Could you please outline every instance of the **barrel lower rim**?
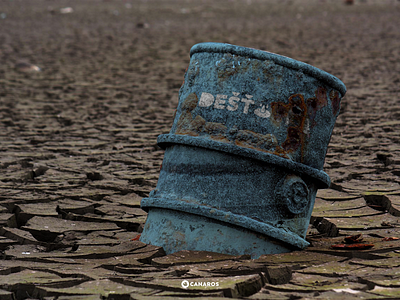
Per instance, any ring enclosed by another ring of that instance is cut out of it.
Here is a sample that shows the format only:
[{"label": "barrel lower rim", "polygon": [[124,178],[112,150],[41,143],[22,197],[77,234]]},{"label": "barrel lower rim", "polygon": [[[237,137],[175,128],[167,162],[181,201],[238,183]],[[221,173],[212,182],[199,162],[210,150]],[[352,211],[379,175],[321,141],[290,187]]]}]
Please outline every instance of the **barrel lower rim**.
[{"label": "barrel lower rim", "polygon": [[215,43],[209,42],[207,43],[200,43],[193,46],[190,51],[190,56],[196,53],[206,52],[211,53],[229,53],[241,56],[248,57],[260,60],[270,60],[277,64],[291,69],[298,70],[327,84],[340,92],[342,98],[346,93],[346,87],[342,81],[336,77],[320,69],[308,64],[288,57],[273,53],[256,49],[250,48],[224,43]]},{"label": "barrel lower rim", "polygon": [[294,233],[280,228],[274,227],[273,225],[255,220],[245,216],[235,214],[231,212],[220,210],[216,208],[189,202],[184,200],[180,201],[176,199],[161,198],[157,198],[144,198],[141,202],[141,208],[147,210],[153,208],[160,208],[173,210],[198,215],[223,222],[224,223],[231,224],[254,231],[287,243],[300,249],[306,248],[309,244],[305,239]]},{"label": "barrel lower rim", "polygon": [[158,137],[157,142],[160,147],[164,149],[172,145],[177,144],[198,147],[220,151],[254,159],[282,167],[296,173],[303,174],[311,177],[317,181],[317,187],[320,189],[329,188],[331,181],[329,175],[322,171],[303,164],[268,153],[263,152],[252,149],[239,146],[197,137],[183,135],[167,134],[163,134]]}]

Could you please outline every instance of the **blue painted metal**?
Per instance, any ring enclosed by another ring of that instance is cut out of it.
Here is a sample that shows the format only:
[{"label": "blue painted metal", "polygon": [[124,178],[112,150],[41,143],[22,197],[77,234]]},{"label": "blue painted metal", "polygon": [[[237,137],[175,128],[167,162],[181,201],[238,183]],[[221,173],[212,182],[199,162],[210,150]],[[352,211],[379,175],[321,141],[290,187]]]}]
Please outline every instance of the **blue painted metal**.
[{"label": "blue painted metal", "polygon": [[142,242],[162,246],[168,254],[182,250],[203,250],[233,254],[250,254],[255,257],[265,254],[286,252],[307,247],[305,237],[314,203],[317,190],[330,186],[329,176],[322,171],[327,148],[340,107],[340,102],[346,91],[344,84],[337,78],[310,65],[268,52],[226,44],[214,43],[201,43],[191,48],[191,60],[179,95],[180,99],[170,134],[159,135],[158,144],[166,150],[157,188],[140,205],[149,212],[141,238]]}]

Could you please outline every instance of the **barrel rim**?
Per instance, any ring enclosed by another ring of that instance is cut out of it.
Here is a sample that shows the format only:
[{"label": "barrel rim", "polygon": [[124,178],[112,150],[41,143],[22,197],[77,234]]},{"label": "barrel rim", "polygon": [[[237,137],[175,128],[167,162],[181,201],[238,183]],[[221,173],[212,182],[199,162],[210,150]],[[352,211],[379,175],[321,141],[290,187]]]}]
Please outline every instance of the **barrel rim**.
[{"label": "barrel rim", "polygon": [[147,211],[152,208],[168,209],[201,216],[220,221],[224,223],[231,224],[248,229],[248,230],[260,233],[279,240],[301,249],[303,249],[310,245],[306,240],[297,234],[283,228],[276,227],[269,223],[258,221],[249,217],[232,213],[232,212],[222,210],[212,207],[190,203],[186,201],[181,201],[177,199],[172,199],[161,197],[149,197],[147,198],[143,198],[141,202],[141,208]]},{"label": "barrel rim", "polygon": [[202,52],[217,53],[228,53],[260,60],[271,60],[275,63],[282,66],[303,72],[305,74],[315,78],[327,84],[340,92],[342,98],[346,93],[346,87],[341,80],[327,72],[306,63],[281,55],[266,51],[240,46],[238,46],[226,43],[221,43],[208,42],[196,44],[190,49],[190,58],[193,54]]},{"label": "barrel rim", "polygon": [[233,154],[258,160],[282,167],[295,173],[306,175],[316,180],[317,187],[320,189],[329,188],[331,181],[329,175],[323,171],[298,162],[289,159],[283,158],[271,153],[261,152],[255,149],[247,148],[203,138],[182,135],[168,134],[163,134],[158,136],[157,143],[163,149],[171,145],[178,144],[204,148]]}]

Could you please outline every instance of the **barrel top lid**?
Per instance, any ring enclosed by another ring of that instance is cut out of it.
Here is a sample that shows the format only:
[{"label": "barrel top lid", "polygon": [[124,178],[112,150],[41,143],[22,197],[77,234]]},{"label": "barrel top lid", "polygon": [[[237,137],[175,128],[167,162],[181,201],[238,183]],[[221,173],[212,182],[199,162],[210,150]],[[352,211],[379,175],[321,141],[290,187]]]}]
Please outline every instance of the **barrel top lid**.
[{"label": "barrel top lid", "polygon": [[223,43],[213,43],[202,43],[194,45],[191,49],[190,56],[196,53],[202,52],[219,53],[229,53],[261,60],[271,60],[277,64],[289,68],[301,71],[306,74],[315,78],[327,84],[340,92],[342,97],[346,94],[346,88],[342,81],[336,77],[322,70],[305,63],[277,54],[265,51]]}]

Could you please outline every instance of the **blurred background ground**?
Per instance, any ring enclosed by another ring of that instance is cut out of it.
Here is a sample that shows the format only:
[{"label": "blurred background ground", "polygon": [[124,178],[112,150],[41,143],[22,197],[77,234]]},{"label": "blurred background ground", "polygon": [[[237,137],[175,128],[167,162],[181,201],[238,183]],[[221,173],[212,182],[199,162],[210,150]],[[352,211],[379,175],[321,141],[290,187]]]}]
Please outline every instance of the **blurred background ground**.
[{"label": "blurred background ground", "polygon": [[[87,295],[115,297],[115,283],[120,285],[122,299],[135,299],[144,296],[176,297],[176,293],[187,296],[180,286],[181,278],[226,278],[224,287],[207,295],[230,297],[252,297],[258,299],[283,299],[351,297],[398,297],[398,273],[387,270],[399,267],[396,240],[382,244],[382,238],[399,237],[398,227],[400,184],[400,0],[355,0],[351,6],[340,0],[237,0],[217,1],[173,0],[111,1],[4,0],[0,4],[0,246],[4,254],[0,263],[0,299],[78,295],[85,289]],[[191,46],[201,42],[223,42],[270,51],[308,63],[340,78],[348,88],[328,151],[325,167],[333,182],[331,189],[319,192],[309,233],[313,246],[306,263],[275,258],[282,266],[288,264],[290,276],[271,275],[276,266],[268,257],[254,264],[241,258],[217,258],[248,267],[229,273],[221,266],[196,269],[162,261],[162,249],[152,248],[131,240],[140,232],[146,216],[139,208],[140,199],[155,187],[164,153],[156,145],[157,136],[170,130]],[[368,252],[334,251],[329,247],[344,235],[361,233],[376,245]],[[91,285],[105,287],[101,291],[93,290]],[[109,257],[120,257],[120,262],[109,261]],[[317,269],[318,264],[336,263]],[[228,280],[229,276],[240,276],[236,281]],[[192,291],[198,296],[205,291]]]}]

